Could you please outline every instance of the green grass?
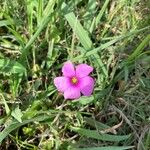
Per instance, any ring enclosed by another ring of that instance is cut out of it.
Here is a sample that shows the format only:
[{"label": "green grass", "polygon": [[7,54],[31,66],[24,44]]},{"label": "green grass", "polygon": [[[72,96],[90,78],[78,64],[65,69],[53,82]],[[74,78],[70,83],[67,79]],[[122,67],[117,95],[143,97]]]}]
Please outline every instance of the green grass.
[{"label": "green grass", "polygon": [[[2,0],[0,7],[0,91],[0,149],[12,149],[17,150],[21,149],[48,150],[121,150],[129,149],[136,150],[150,150],[150,84],[150,48],[149,44],[150,38],[150,8],[149,0],[142,1],[138,0],[113,0],[73,0],[69,1],[53,0]],[[76,64],[82,63],[86,63],[94,67],[94,71],[92,74],[96,81],[93,94],[89,97],[82,96],[79,100],[68,101],[64,100],[62,94],[57,91],[53,83],[54,78],[61,75],[61,68],[66,60],[70,60]]]}]

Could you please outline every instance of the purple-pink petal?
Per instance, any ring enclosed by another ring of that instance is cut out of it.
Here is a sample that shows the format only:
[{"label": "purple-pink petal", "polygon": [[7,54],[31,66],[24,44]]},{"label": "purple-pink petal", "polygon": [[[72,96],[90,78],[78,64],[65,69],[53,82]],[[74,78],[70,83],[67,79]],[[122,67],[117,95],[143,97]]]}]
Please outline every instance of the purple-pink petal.
[{"label": "purple-pink petal", "polygon": [[54,83],[58,90],[58,91],[63,92],[69,88],[70,86],[70,82],[69,78],[65,77],[57,77],[54,79]]},{"label": "purple-pink petal", "polygon": [[75,76],[75,70],[74,66],[71,61],[66,61],[68,62],[64,63],[64,67],[63,65],[62,70],[64,76],[69,77]]},{"label": "purple-pink petal", "polygon": [[81,96],[80,89],[75,87],[70,87],[66,90],[65,90],[64,94],[64,98],[67,99],[77,99]]},{"label": "purple-pink petal", "polygon": [[79,64],[81,65],[77,65],[76,68],[76,76],[80,78],[87,76],[93,71],[93,67],[90,66],[86,64]]},{"label": "purple-pink petal", "polygon": [[92,77],[88,76],[84,77],[83,77],[80,82],[80,87],[81,93],[85,96],[90,96],[92,94],[94,87],[94,79]]}]

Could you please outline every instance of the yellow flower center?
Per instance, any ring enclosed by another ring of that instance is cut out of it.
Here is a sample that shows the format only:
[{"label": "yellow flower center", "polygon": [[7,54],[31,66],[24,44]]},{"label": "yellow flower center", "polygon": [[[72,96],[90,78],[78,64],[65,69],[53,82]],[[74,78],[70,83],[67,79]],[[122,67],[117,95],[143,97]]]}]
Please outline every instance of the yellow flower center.
[{"label": "yellow flower center", "polygon": [[78,79],[75,77],[72,77],[71,81],[74,85],[75,84],[78,82]]}]

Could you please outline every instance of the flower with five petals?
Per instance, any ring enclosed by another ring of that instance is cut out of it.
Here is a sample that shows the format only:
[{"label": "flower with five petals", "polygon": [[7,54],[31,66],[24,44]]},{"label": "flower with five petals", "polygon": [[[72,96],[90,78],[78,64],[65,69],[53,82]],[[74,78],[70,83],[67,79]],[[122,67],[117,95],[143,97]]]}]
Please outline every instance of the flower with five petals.
[{"label": "flower with five petals", "polygon": [[59,77],[57,77],[54,79],[54,83],[58,90],[58,91],[63,92],[65,100],[66,99],[76,99],[80,98],[81,94],[81,93],[85,96],[90,96],[92,94],[94,87],[94,79],[88,75],[93,71],[93,67],[90,66],[86,64],[80,64],[76,66],[74,66],[74,65],[71,61],[67,61],[62,68],[62,70],[63,76]]}]

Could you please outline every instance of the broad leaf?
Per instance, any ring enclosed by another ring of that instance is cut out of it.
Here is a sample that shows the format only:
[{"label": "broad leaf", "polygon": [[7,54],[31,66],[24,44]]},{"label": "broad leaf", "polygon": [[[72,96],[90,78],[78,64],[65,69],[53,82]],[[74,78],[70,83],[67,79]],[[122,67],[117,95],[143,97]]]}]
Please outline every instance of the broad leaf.
[{"label": "broad leaf", "polygon": [[19,63],[13,60],[5,59],[0,59],[0,72],[3,73],[18,74],[24,74],[26,71],[25,67]]},{"label": "broad leaf", "polygon": [[91,138],[104,141],[109,141],[114,142],[112,141],[117,142],[122,141],[127,139],[131,136],[129,135],[116,135],[104,134],[100,133],[96,130],[92,130],[86,129],[75,127],[71,127],[72,130],[80,134],[88,137]]},{"label": "broad leaf", "polygon": [[19,110],[19,106],[17,106],[11,113],[12,116],[21,123],[22,121],[22,119],[21,119],[23,115],[20,109]]}]

